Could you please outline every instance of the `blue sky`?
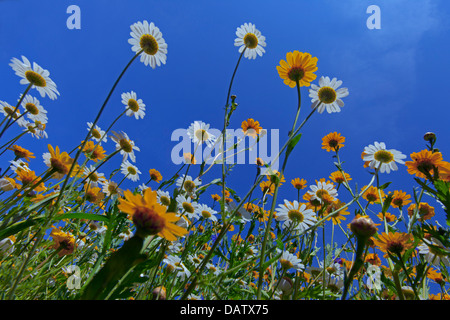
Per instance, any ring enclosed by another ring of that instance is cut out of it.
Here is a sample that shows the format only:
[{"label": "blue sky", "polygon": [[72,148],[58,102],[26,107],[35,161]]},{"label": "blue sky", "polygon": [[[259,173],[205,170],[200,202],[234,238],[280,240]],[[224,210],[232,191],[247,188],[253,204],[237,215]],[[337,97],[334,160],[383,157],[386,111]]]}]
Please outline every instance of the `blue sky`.
[{"label": "blue sky", "polygon": [[[169,158],[175,143],[170,138],[174,130],[187,127],[196,119],[221,129],[228,85],[239,54],[234,44],[236,28],[246,22],[254,23],[266,38],[266,53],[255,60],[242,59],[231,93],[237,95],[238,108],[231,121],[230,127],[236,130],[247,117],[257,119],[264,129],[280,129],[280,146],[284,143],[295,115],[297,99],[295,90],[284,85],[275,68],[289,51],[297,50],[310,53],[319,58],[317,76],[337,77],[350,92],[340,113],[315,114],[304,128],[302,138],[292,154],[285,173],[287,183],[281,188],[279,200],[296,198],[296,192],[289,183],[295,177],[304,178],[311,184],[335,170],[331,154],[321,148],[322,137],[335,130],[346,137],[345,147],[340,151],[345,169],[361,187],[371,180],[360,157],[364,147],[379,140],[407,155],[425,149],[424,133],[431,130],[438,135],[437,145],[445,157],[450,153],[447,96],[447,75],[450,71],[448,34],[450,6],[446,1],[415,0],[331,1],[126,1],[38,1],[0,0],[0,100],[14,104],[25,88],[8,65],[11,58],[23,55],[48,70],[61,95],[54,101],[36,95],[48,112],[48,140],[23,137],[18,144],[33,151],[37,157],[30,165],[39,172],[45,168],[41,156],[49,143],[68,151],[86,137],[88,121],[92,122],[116,78],[133,55],[129,42],[130,25],[138,21],[148,20],[160,28],[168,45],[167,64],[153,70],[136,60],[127,72],[112,96],[99,123],[105,129],[123,109],[120,94],[134,90],[147,106],[146,117],[141,120],[123,117],[112,130],[124,130],[142,151],[136,153],[137,165],[143,174],[139,183],[147,182],[149,168],[157,168],[167,179],[179,168]],[[227,183],[243,197],[252,183],[255,172],[251,165],[237,165]],[[390,190],[401,189],[411,194],[413,179],[402,165],[399,171],[382,176],[382,182],[393,181]],[[68,30],[66,8],[73,3],[81,7],[81,30]],[[381,30],[370,30],[366,27],[367,7],[374,4],[381,8]],[[306,88],[302,88],[302,119],[309,113],[310,105]],[[219,177],[220,170],[212,170],[203,180],[207,182]],[[0,165],[4,168],[13,157],[7,153],[0,157]],[[3,139],[14,136],[19,128],[13,128]],[[120,157],[110,163],[116,169],[120,164]],[[114,147],[111,141],[104,146],[110,153]],[[210,192],[220,193],[217,186]],[[138,184],[128,183],[130,189]],[[444,212],[439,210],[437,214],[443,217]]]}]

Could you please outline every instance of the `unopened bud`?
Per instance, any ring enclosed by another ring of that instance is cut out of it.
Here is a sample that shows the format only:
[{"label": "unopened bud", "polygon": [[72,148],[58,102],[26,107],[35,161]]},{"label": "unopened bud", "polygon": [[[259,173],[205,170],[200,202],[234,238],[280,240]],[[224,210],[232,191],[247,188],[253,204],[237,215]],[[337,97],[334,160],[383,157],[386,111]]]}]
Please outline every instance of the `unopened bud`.
[{"label": "unopened bud", "polygon": [[427,132],[424,136],[425,137],[423,137],[425,141],[429,142],[433,143],[432,142],[436,140],[436,136],[435,133],[431,132]]},{"label": "unopened bud", "polygon": [[361,216],[353,219],[353,220],[350,224],[350,228],[353,233],[359,238],[363,238],[367,239],[374,235],[377,231],[377,228],[374,222],[367,216]]},{"label": "unopened bud", "polygon": [[156,287],[152,292],[153,301],[154,300],[166,300],[166,290],[164,286],[158,286],[160,287]]},{"label": "unopened bud", "polygon": [[292,291],[293,287],[293,283],[291,279],[288,277],[283,277],[280,281],[278,287],[283,293],[283,295],[289,295]]}]

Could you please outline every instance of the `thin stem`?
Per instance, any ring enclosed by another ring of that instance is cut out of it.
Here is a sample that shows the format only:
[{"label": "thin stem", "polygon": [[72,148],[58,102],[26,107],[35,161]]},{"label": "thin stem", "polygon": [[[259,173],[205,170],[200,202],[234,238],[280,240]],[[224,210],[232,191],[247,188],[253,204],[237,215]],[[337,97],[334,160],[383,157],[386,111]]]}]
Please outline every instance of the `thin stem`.
[{"label": "thin stem", "polygon": [[0,133],[0,140],[6,130],[8,128],[13,115],[15,115],[19,107],[29,90],[32,88],[33,84],[31,82],[27,87],[24,92],[21,96],[13,111],[6,119],[8,119],[5,125]]}]

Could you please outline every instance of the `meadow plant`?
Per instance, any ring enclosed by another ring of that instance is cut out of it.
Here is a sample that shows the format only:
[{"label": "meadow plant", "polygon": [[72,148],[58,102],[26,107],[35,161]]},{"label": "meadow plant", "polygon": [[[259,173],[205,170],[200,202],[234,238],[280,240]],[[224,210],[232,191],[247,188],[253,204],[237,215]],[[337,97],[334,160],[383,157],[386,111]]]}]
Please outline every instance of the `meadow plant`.
[{"label": "meadow plant", "polygon": [[[331,132],[322,138],[322,147],[337,169],[327,177],[318,177],[314,184],[301,177],[285,177],[286,165],[296,166],[291,156],[302,135],[302,128],[320,114],[342,112],[349,91],[337,77],[320,76],[317,80],[318,58],[301,51],[288,52],[276,67],[280,78],[297,96],[297,104],[287,116],[293,119],[289,134],[272,161],[257,158],[253,166],[258,171],[254,181],[242,195],[228,186],[226,181],[233,172],[225,159],[238,153],[237,143],[227,144],[227,130],[234,112],[239,108],[232,86],[240,64],[263,57],[267,41],[253,23],[246,23],[237,28],[235,43],[239,54],[228,88],[220,136],[211,132],[209,124],[197,120],[185,130],[195,148],[217,147],[220,153],[197,162],[195,153],[184,153],[184,162],[175,173],[160,172],[157,168],[139,168],[135,165],[140,149],[126,132],[114,127],[118,119],[125,116],[141,119],[146,116],[146,105],[134,91],[121,93],[123,112],[103,131],[98,122],[127,68],[136,60],[153,69],[165,64],[168,47],[159,28],[143,20],[132,25],[129,41],[133,54],[115,82],[93,121],[87,123],[87,133],[77,146],[58,146],[47,143],[48,152],[38,156],[20,144],[20,138],[29,133],[40,142],[46,139],[47,112],[36,95],[54,100],[60,95],[48,71],[25,57],[12,58],[10,66],[25,87],[16,104],[0,101],[3,118],[0,129],[0,154],[11,159],[9,168],[2,168],[0,179],[0,293],[2,299],[131,299],[174,300],[183,299],[226,300],[230,299],[261,300],[343,300],[448,299],[450,196],[450,165],[436,147],[437,136],[431,132],[425,133],[426,148],[408,155],[377,141],[361,149],[361,165],[368,169],[367,181],[354,181],[339,155],[347,140],[338,132]],[[265,131],[256,119],[247,118],[241,124],[243,135],[257,145]],[[412,192],[395,189],[395,184],[388,180],[401,166],[407,170],[414,185]],[[297,198],[279,199],[280,187],[295,189]],[[103,173],[103,165],[116,160],[120,163],[109,173]],[[35,161],[43,161],[47,169],[40,173],[33,170]],[[127,179],[136,185],[133,190],[121,188]],[[221,174],[212,178],[211,166],[221,167]],[[446,227],[432,221],[435,216],[447,222]],[[305,107],[310,109],[308,115],[302,119],[299,112]],[[335,243],[337,231],[346,240],[341,243]],[[276,171],[272,165],[278,159],[281,165]],[[220,193],[209,192],[214,185],[220,189]],[[343,193],[351,199],[344,202]],[[326,242],[326,236],[331,234],[331,241]]]}]

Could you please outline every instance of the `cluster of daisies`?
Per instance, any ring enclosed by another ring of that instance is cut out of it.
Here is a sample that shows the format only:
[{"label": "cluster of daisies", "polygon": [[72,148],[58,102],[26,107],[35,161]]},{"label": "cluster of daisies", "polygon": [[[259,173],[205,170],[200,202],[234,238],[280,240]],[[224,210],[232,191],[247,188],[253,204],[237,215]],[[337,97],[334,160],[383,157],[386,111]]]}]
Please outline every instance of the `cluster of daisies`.
[{"label": "cluster of daisies", "polygon": [[[159,184],[163,179],[160,171],[149,169],[150,180],[138,186],[136,192],[120,189],[120,184],[98,171],[99,165],[116,154],[122,155],[119,173],[134,182],[138,182],[142,173],[136,165],[136,153],[141,150],[126,133],[103,130],[95,123],[87,122],[88,135],[87,139],[79,147],[87,159],[96,163],[80,167],[70,154],[50,145],[41,158],[52,174],[48,179],[62,179],[71,173],[71,177],[82,177],[87,200],[104,208],[105,197],[117,199],[119,210],[127,215],[128,221],[134,223],[136,237],[157,236],[167,241],[167,251],[161,260],[167,274],[174,274],[182,281],[187,281],[202,263],[204,257],[203,253],[183,253],[192,231],[208,228],[212,237],[204,244],[207,252],[218,239],[216,232],[221,229],[226,212],[219,212],[214,209],[215,202],[222,201],[228,213],[237,208],[226,189],[222,196],[212,194],[213,206],[200,202],[202,179],[190,176],[187,171],[175,180],[175,189],[172,194],[165,188],[152,189],[148,186],[151,180]],[[333,224],[340,224],[349,213],[345,204],[338,199],[338,187],[343,184],[349,190],[350,175],[341,170],[331,173],[329,181],[323,178],[311,185],[303,197],[304,202],[285,200],[275,208],[275,220],[283,232],[272,236],[273,240],[289,235],[299,236],[315,234],[324,217],[333,220]],[[22,56],[22,60],[13,57],[10,65],[26,89],[15,106],[0,100],[1,111],[5,116],[0,137],[14,122],[36,138],[46,138],[47,112],[38,99],[28,93],[35,88],[42,98],[56,99],[59,93],[48,71]],[[340,112],[349,93],[340,79],[322,76],[315,85],[318,58],[298,50],[288,53],[276,68],[281,79],[291,88],[308,87],[312,111],[333,113]],[[318,261],[318,267],[312,267],[310,261],[302,261],[300,251],[286,243],[274,253],[283,276],[279,278],[271,295],[286,296],[292,292],[292,279],[301,275],[308,281],[324,282],[333,293],[340,292],[344,285],[345,271],[352,268],[351,261],[346,261],[337,255],[327,261]],[[444,161],[441,153],[431,149],[411,154],[412,161],[404,161],[407,156],[394,149],[387,149],[385,142],[376,142],[365,147],[361,155],[364,165],[378,173],[390,173],[399,169],[398,164],[406,165],[409,173],[424,179],[450,181],[450,163]],[[418,245],[409,233],[390,232],[377,235],[373,240],[373,246],[386,253],[401,255],[416,245],[418,252],[431,266],[450,266],[449,250],[438,238],[430,237]],[[153,22],[143,21],[131,25],[129,45],[140,61],[153,69],[167,62],[167,45],[160,30]],[[17,176],[6,176],[4,172],[0,179],[0,190],[20,189],[29,184],[38,182],[34,187],[35,192],[46,192],[44,185],[28,166],[28,162],[35,157],[32,152],[12,143],[7,149],[12,150],[16,157],[10,167]],[[258,232],[265,228],[269,212],[261,208],[267,195],[274,195],[274,187],[286,181],[280,172],[274,171],[260,185],[263,196],[259,203],[245,202],[234,221],[242,227],[250,221],[260,220]],[[185,131],[197,150],[203,144],[212,149],[218,146],[219,150],[214,159],[225,158],[225,150],[219,149],[225,144],[237,148],[233,137],[213,134],[209,124],[195,120]],[[246,23],[237,28],[234,44],[243,58],[254,59],[265,54],[266,40],[253,23]],[[137,120],[145,118],[146,106],[134,91],[122,93],[123,114]],[[70,255],[79,244],[72,235],[54,227],[50,235],[59,256]],[[257,259],[260,249],[253,234],[242,240],[240,233],[231,239],[245,249],[246,259]],[[423,202],[409,206],[407,215],[422,222],[434,216],[434,208]],[[344,146],[345,138],[335,131],[323,138],[322,148],[337,153]],[[266,133],[259,122],[250,118],[241,123],[243,134],[256,139]],[[363,197],[369,204],[381,203],[385,195],[383,191],[372,186],[365,186]],[[377,254],[366,255],[365,261],[374,266],[374,272],[368,276],[366,285],[371,290],[374,284],[373,279],[382,275]],[[391,195],[391,206],[399,209],[412,202],[404,191],[398,190]],[[221,266],[211,260],[204,264],[209,275],[218,276],[228,267],[227,262]],[[251,263],[248,269],[253,271],[247,282],[240,279],[236,282],[246,289],[253,286],[257,274]],[[15,240],[10,237],[0,242],[0,251],[10,250]],[[297,177],[290,182],[299,191],[306,188],[307,182]],[[383,211],[378,217],[385,223],[394,222],[395,216]],[[193,152],[183,155],[186,164],[198,164]],[[109,156],[103,147],[110,139],[115,145],[115,150]],[[99,234],[105,233],[105,227],[97,223],[89,226]],[[255,165],[262,167],[269,165],[262,159],[258,158]],[[436,141],[431,132],[427,137],[428,141]],[[126,240],[132,235],[128,233],[119,236]]]}]

